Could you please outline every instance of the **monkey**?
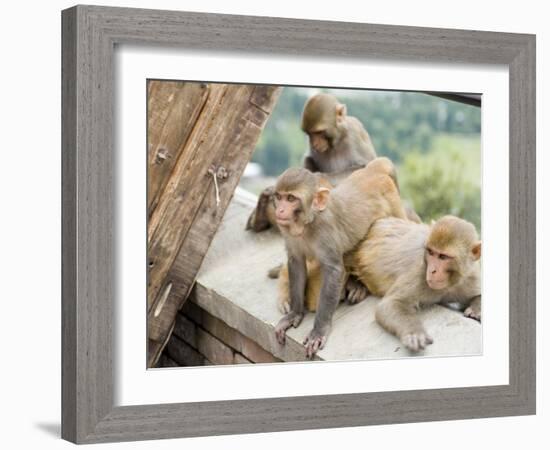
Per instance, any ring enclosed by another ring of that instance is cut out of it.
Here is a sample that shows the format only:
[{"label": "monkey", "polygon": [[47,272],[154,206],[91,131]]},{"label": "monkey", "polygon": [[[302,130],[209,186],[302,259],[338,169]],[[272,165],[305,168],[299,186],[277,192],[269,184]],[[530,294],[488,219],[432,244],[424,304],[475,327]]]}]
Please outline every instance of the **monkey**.
[{"label": "monkey", "polygon": [[390,174],[394,172],[393,164],[386,158],[376,158],[364,168],[356,170],[334,189],[320,175],[303,168],[288,168],[277,180],[274,196],[276,221],[285,241],[288,260],[290,303],[290,311],[281,318],[275,328],[275,336],[282,346],[285,342],[287,328],[299,326],[304,316],[304,297],[307,279],[306,259],[318,261],[322,280],[313,328],[303,342],[306,348],[306,355],[309,359],[326,344],[331,327],[333,314],[339,300],[345,275],[343,256],[365,238],[372,223],[378,219],[390,216],[406,219],[406,215],[396,186]]},{"label": "monkey", "polygon": [[[386,264],[391,267],[396,267],[394,261],[404,261],[411,251],[408,244],[412,243],[415,250],[419,252],[418,245],[426,240],[430,232],[430,226],[391,218],[384,218],[375,222],[370,229],[366,239],[344,256],[344,263],[347,271],[353,274],[366,285],[361,284],[355,289],[365,289],[362,298],[370,294],[383,298],[389,286],[393,284],[398,274],[382,267],[380,259],[394,258]],[[435,303],[459,303],[462,307],[465,316],[476,320],[481,321],[481,294],[470,297],[458,297],[450,295]],[[310,268],[308,261],[308,275],[306,295],[306,306],[309,311],[315,311],[317,304],[317,299],[314,295],[310,295],[309,291],[318,292],[320,288],[320,280],[318,272],[314,267]],[[480,291],[480,265],[478,261],[481,254],[481,241],[472,240],[477,245],[474,259],[472,272],[467,280],[475,293]],[[287,308],[288,302],[288,278],[288,273],[283,266],[280,275],[280,297],[279,304],[282,309]],[[444,219],[447,223],[456,222],[471,232],[473,226],[468,222],[453,216],[447,216],[433,223],[441,227]],[[445,261],[447,254],[439,255],[439,259]],[[432,258],[428,251],[426,258]],[[403,266],[407,266],[408,262],[403,262]]]},{"label": "monkey", "polygon": [[[358,119],[347,115],[346,106],[339,103],[335,96],[328,94],[318,94],[307,100],[302,113],[301,128],[308,135],[310,147],[304,158],[303,167],[313,172],[322,172],[332,184],[337,184],[355,170],[365,166],[376,157],[376,152],[368,133]],[[273,187],[268,187],[260,194],[257,206],[248,218],[246,229],[259,232],[276,225],[273,202]]]},{"label": "monkey", "polygon": [[[303,167],[313,172],[321,172],[333,185],[337,185],[354,171],[365,166],[377,156],[375,149],[368,132],[357,118],[347,115],[347,109],[345,105],[340,103],[334,95],[322,93],[308,99],[303,110],[301,120],[301,128],[308,137],[310,147],[303,160]],[[245,229],[259,232],[277,225],[274,215],[273,194],[273,187],[268,187],[261,192],[257,205],[247,220]],[[410,220],[420,223],[420,219],[412,208],[406,206],[405,210]]]},{"label": "monkey", "polygon": [[[416,314],[417,308],[434,304],[458,303],[463,311],[464,316],[481,321],[481,270],[480,265],[481,245],[474,227],[471,223],[453,216],[445,216],[430,226],[393,218],[384,218],[376,221],[370,229],[365,240],[344,257],[346,270],[356,275],[362,283],[357,289],[363,290],[361,296],[371,294],[383,299],[376,307],[376,320],[383,328],[400,338],[405,347],[414,352],[422,350],[434,341],[424,329]],[[306,295],[306,307],[310,312],[317,309],[317,294],[321,284],[319,271],[308,266],[308,273]],[[284,267],[281,273],[279,306],[288,304],[288,281],[284,279]]]},{"label": "monkey", "polygon": [[386,330],[400,339],[404,346],[414,352],[424,349],[434,341],[424,328],[417,314],[418,308],[436,304],[459,303],[464,316],[481,321],[481,244],[474,226],[465,220],[449,215],[441,218],[430,226],[392,218],[384,218],[374,223],[365,239],[349,257],[347,263],[355,274],[373,295],[381,298],[375,309],[375,320]]},{"label": "monkey", "polygon": [[[304,297],[304,305],[306,310],[310,312],[315,312],[317,307],[317,303],[320,292],[321,282],[321,278],[320,265],[318,261],[314,259],[306,259],[306,274],[307,280]],[[290,313],[289,280],[289,274],[288,267],[285,263],[272,270],[277,270],[277,276],[279,280],[278,285],[278,303],[279,311],[285,314]]]},{"label": "monkey", "polygon": [[[305,309],[310,312],[315,312],[322,282],[319,263],[315,260],[306,260],[307,276],[307,282],[305,296]],[[287,314],[290,310],[289,283],[289,277],[288,266],[284,263],[269,270],[268,274],[269,278],[278,279],[277,292],[278,290],[277,304],[279,311]],[[359,303],[368,297],[369,291],[358,278],[346,270],[345,281],[340,297],[340,301],[346,301],[351,305]]]},{"label": "monkey", "polygon": [[[310,312],[315,312],[321,284],[321,275],[319,263],[314,260],[306,260],[308,285],[306,289],[305,302],[306,309]],[[288,266],[281,264],[267,271],[270,278],[278,278],[278,309],[283,313],[288,313],[290,309]],[[346,271],[344,286],[340,300],[346,300],[351,304],[355,304],[365,299],[368,295],[368,289],[354,276]],[[399,188],[395,168],[388,166],[387,175],[391,177],[398,190]],[[334,186],[323,173],[321,180],[324,186],[330,189]],[[273,194],[274,188],[269,188]],[[406,211],[408,217],[408,211]]]},{"label": "monkey", "polygon": [[[317,300],[322,281],[318,263],[312,260],[307,260],[307,284],[305,302],[306,309],[310,312],[316,312]],[[287,265],[281,264],[269,270],[267,275],[271,278],[278,278],[278,296],[277,301],[278,309],[284,313],[288,313],[290,309],[288,270]],[[345,283],[342,293],[341,300],[346,300],[350,304],[355,304],[360,302],[367,298],[369,294],[367,287],[350,271],[346,271]],[[386,166],[386,173],[393,181],[398,192],[399,188],[395,168],[393,164]],[[405,212],[408,220],[417,223],[421,223],[420,219],[413,210],[404,207]],[[322,179],[325,187],[331,188],[332,184],[323,175]]]},{"label": "monkey", "polygon": [[[310,312],[315,312],[321,284],[321,275],[319,263],[312,259],[306,259],[308,285],[306,289],[305,302],[306,309]],[[268,277],[274,279],[279,279],[277,290],[278,290],[278,309],[283,313],[288,313],[290,310],[289,285],[289,279],[288,266],[284,264],[280,264],[268,271]],[[368,295],[368,291],[364,285],[353,275],[346,271],[344,286],[341,293],[340,300],[346,300],[350,304],[355,304],[365,299]],[[398,187],[395,171],[393,167],[389,167],[387,173]],[[323,176],[319,179],[324,187],[331,189],[334,186]]]},{"label": "monkey", "polygon": [[377,156],[369,135],[359,120],[352,116],[348,116],[346,106],[338,102],[334,95],[322,93],[311,97],[306,103],[302,114],[301,127],[309,139],[310,148],[304,160],[304,167],[314,172],[320,172],[336,174],[362,168]]},{"label": "monkey", "polygon": [[[306,259],[307,282],[306,287],[304,303],[305,309],[309,312],[315,312],[317,308],[317,302],[320,294],[321,284],[321,268],[319,262],[314,259]],[[289,275],[287,264],[278,266],[272,270],[271,278],[278,278],[278,305],[279,311],[285,314],[290,311],[289,284]],[[350,303],[357,303],[367,297],[367,294],[363,297],[358,290],[367,289],[355,278],[351,281],[349,273],[345,273],[345,282],[341,291],[339,299],[341,301],[346,300]]]},{"label": "monkey", "polygon": [[[308,312],[316,312],[319,295],[322,282],[322,278],[320,268],[318,261],[306,258],[307,279],[305,295],[305,307]],[[278,290],[277,304],[279,311],[287,314],[290,310],[289,281],[288,265],[282,264],[271,269],[268,273],[269,278],[278,278],[277,292]],[[340,301],[346,301],[351,305],[359,303],[368,297],[369,292],[366,286],[353,274],[350,271],[345,263],[346,269],[344,285],[340,297]],[[344,254],[344,263],[348,258]]]}]

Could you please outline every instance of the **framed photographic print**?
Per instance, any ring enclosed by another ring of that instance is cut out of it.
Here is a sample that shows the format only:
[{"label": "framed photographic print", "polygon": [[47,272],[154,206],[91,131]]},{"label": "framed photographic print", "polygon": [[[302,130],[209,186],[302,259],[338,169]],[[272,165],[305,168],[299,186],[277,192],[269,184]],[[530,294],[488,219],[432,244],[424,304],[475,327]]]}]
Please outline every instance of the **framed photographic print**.
[{"label": "framed photographic print", "polygon": [[531,35],[84,6],[63,10],[63,438],[80,443],[260,432],[526,414],[535,413],[535,38]]}]

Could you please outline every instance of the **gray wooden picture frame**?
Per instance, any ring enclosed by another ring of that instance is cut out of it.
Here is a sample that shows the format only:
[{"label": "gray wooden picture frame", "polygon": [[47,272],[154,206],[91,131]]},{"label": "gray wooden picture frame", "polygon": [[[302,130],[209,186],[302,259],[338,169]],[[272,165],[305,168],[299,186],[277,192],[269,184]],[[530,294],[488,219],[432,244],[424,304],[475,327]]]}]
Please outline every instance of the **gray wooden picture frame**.
[{"label": "gray wooden picture frame", "polygon": [[[86,443],[356,426],[380,424],[535,414],[535,362],[535,35],[256,17],[88,6],[78,6],[62,11],[62,437],[73,442]],[[410,61],[503,64],[509,67],[509,112],[510,174],[509,385],[406,391],[132,406],[114,406],[113,398],[114,218],[114,149],[113,126],[114,79],[113,52],[116,44],[138,44],[179,47],[189,49],[338,58],[381,58]]]}]

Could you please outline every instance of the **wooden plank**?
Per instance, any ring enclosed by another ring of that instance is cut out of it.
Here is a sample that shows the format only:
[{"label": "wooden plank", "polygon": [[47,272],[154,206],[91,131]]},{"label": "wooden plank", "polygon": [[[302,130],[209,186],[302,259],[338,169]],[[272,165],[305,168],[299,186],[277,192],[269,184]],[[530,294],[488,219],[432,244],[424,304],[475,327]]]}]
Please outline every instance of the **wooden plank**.
[{"label": "wooden plank", "polygon": [[[149,306],[148,325],[149,338],[159,342],[164,341],[179,309],[188,295],[202,261],[247,163],[250,159],[260,134],[272,108],[282,89],[269,86],[239,85],[212,85],[210,95],[189,140],[176,165],[164,192],[150,220],[148,308]],[[210,166],[216,167],[218,175],[219,202],[218,204],[213,176],[207,171]],[[160,354],[157,348],[157,353],[149,355],[150,366]]]},{"label": "wooden plank", "polygon": [[226,89],[226,85],[213,85],[208,99],[201,115],[194,127],[192,133],[178,159],[161,197],[148,222],[148,259],[149,275],[147,296],[150,310],[161,289],[167,273],[185,237],[204,195],[204,190],[196,189],[191,192],[191,186],[197,185],[201,188],[212,159],[221,149],[209,141],[206,146],[202,146],[203,140],[208,133],[208,128],[215,119],[221,120],[218,114],[219,106],[223,99]]},{"label": "wooden plank", "polygon": [[[242,103],[243,91],[252,88],[245,86],[230,86],[219,84],[212,86],[210,95],[187,143],[179,158],[164,192],[148,223],[148,234],[149,242],[148,255],[150,268],[149,273],[148,304],[149,310],[157,298],[166,276],[203,200],[209,176],[208,169],[224,152],[224,147],[241,131],[235,128],[235,123],[244,113],[242,107],[248,108],[248,103]],[[235,106],[240,103],[241,109]]]},{"label": "wooden plank", "polygon": [[182,152],[209,94],[209,85],[205,83],[190,83],[178,81],[150,80],[148,84],[148,122],[147,126],[148,160],[148,174],[147,199],[149,215],[151,215],[178,159]]}]

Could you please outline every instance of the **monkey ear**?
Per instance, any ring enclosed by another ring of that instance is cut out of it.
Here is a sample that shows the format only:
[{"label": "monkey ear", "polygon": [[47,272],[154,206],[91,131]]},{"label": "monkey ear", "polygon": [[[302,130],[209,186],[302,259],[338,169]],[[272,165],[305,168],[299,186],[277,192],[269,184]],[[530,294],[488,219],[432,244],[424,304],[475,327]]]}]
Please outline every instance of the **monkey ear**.
[{"label": "monkey ear", "polygon": [[313,199],[312,206],[315,210],[320,211],[324,211],[322,210],[326,209],[327,205],[329,199],[330,191],[329,189],[324,187],[320,187],[315,194],[314,198]]},{"label": "monkey ear", "polygon": [[347,112],[347,109],[345,104],[338,104],[336,107],[336,115],[338,119],[340,119],[346,116]]},{"label": "monkey ear", "polygon": [[480,259],[481,255],[481,241],[479,241],[475,244],[474,244],[471,250],[473,258],[476,261]]}]

